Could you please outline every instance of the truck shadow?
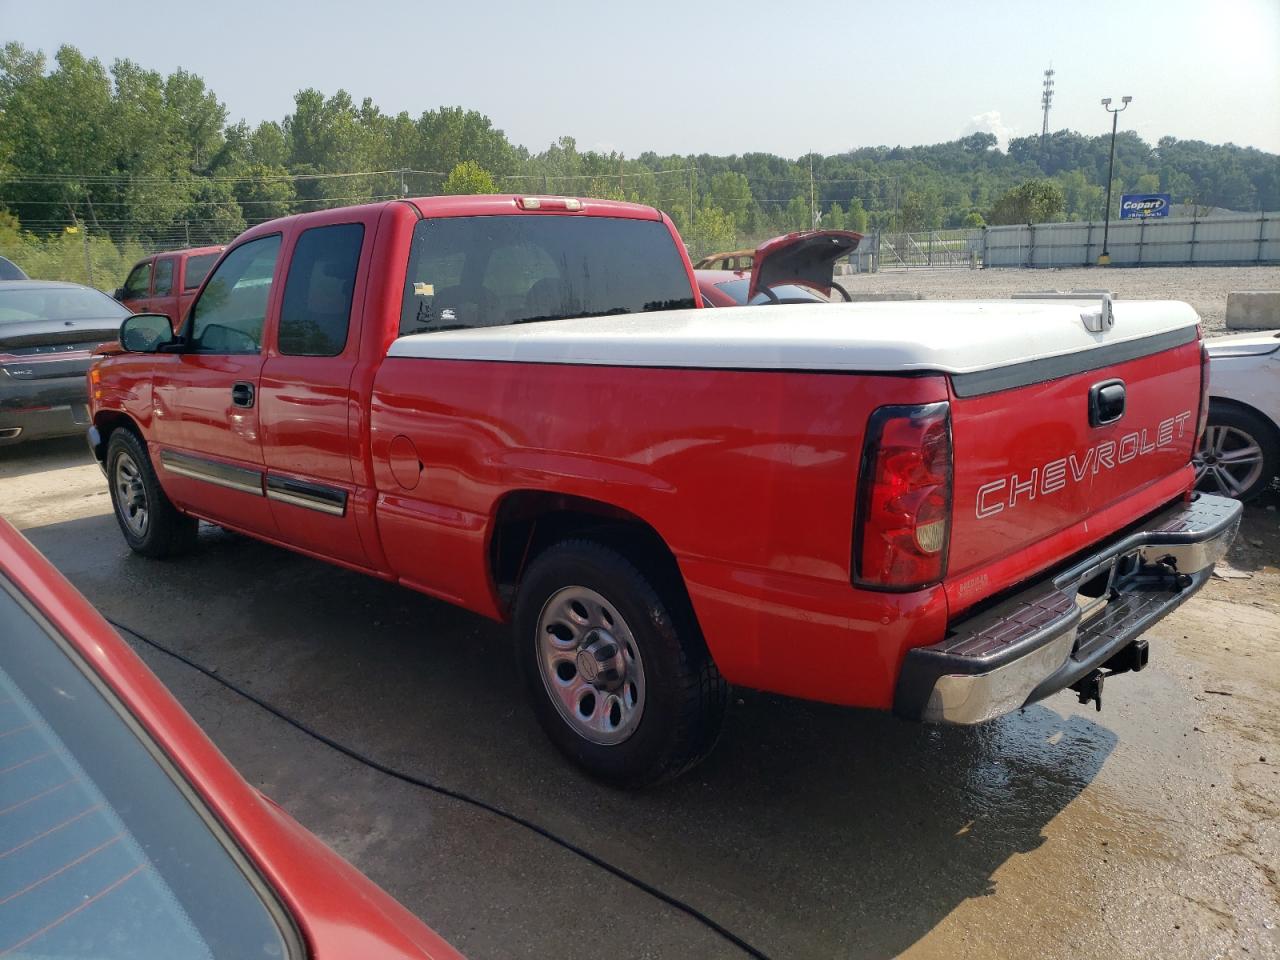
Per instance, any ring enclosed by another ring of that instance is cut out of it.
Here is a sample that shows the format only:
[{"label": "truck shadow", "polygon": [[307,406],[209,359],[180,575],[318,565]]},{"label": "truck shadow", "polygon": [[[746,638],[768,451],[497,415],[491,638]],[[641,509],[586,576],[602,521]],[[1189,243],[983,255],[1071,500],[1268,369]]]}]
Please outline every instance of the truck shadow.
[{"label": "truck shadow", "polygon": [[[541,824],[692,904],[772,956],[894,957],[915,944],[962,903],[994,894],[1001,865],[1044,843],[1044,827],[1089,785],[1115,746],[1115,734],[1090,719],[1039,706],[977,729],[925,728],[888,717],[743,691],[735,695],[723,738],[709,761],[675,782],[642,793],[624,794],[585,779],[550,747],[524,703],[506,628],[408,591],[212,528],[203,530],[200,550],[179,562],[149,562],[128,553],[109,514],[24,531],[104,614],[211,667],[314,727],[386,763],[490,801]],[[452,801],[425,797],[411,804],[345,808],[333,782],[317,790],[315,766],[288,749],[263,747],[297,735],[248,703],[231,707],[191,694],[185,704],[244,773],[315,831],[338,838],[364,815],[379,822],[378,837],[350,856],[376,879],[475,957],[511,955],[510,933],[551,909],[580,913],[581,899],[617,883],[584,862],[565,863],[564,907],[549,905],[546,891],[493,880],[496,892],[455,905],[468,919],[460,934],[437,920],[451,905],[450,861],[434,861],[435,884],[423,887],[420,863],[404,853],[410,844],[443,845]],[[519,872],[549,858],[572,858],[500,821],[477,815],[470,829],[494,834],[475,849],[502,849],[502,861],[469,868]],[[635,924],[678,923],[679,916],[645,899]],[[733,956],[727,943],[698,937],[686,956]],[[561,943],[529,941],[526,956],[571,955]]]},{"label": "truck shadow", "polygon": [[1280,526],[1276,522],[1277,514],[1280,509],[1280,489],[1274,486],[1246,505],[1239,533],[1226,558],[1227,563],[1238,570],[1254,573],[1266,567],[1280,564]]},{"label": "truck shadow", "polygon": [[0,446],[0,478],[13,478],[90,463],[94,460],[83,435],[37,440]]}]

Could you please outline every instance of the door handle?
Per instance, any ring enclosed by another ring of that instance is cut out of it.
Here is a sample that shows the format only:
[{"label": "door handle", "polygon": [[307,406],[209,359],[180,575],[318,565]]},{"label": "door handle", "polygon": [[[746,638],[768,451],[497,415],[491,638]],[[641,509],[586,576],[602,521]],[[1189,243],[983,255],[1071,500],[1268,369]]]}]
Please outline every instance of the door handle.
[{"label": "door handle", "polygon": [[235,382],[232,387],[231,393],[233,405],[245,408],[253,408],[255,400],[255,392],[254,385],[250,382]]}]

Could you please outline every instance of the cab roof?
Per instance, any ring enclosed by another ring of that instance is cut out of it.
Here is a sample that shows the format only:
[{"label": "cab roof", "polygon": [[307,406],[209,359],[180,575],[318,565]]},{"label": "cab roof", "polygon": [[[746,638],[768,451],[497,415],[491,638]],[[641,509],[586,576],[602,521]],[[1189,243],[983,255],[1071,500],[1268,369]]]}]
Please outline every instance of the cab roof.
[{"label": "cab roof", "polygon": [[[628,202],[530,193],[525,194],[463,195],[437,196],[397,199],[305,212],[275,219],[252,226],[232,242],[273,233],[285,227],[338,223],[353,211],[374,212],[396,205],[408,205],[422,218],[439,217],[518,215],[537,216],[592,216],[661,221],[664,215],[653,207]],[[520,203],[532,198],[554,205],[535,209],[525,209]],[[578,210],[567,210],[559,204],[566,200],[575,201],[581,206]]]}]

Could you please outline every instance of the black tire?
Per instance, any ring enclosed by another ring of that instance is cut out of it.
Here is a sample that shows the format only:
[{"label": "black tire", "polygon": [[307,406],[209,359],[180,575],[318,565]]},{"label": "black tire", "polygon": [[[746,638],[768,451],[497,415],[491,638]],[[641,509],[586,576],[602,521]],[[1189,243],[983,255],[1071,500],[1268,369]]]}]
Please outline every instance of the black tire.
[{"label": "black tire", "polygon": [[[1280,471],[1280,431],[1267,418],[1250,408],[1218,400],[1211,400],[1205,436],[1195,458],[1198,489],[1247,501],[1255,498],[1271,486],[1272,480]],[[1255,462],[1244,466],[1220,459],[1225,454],[1237,453],[1255,446],[1260,453]]]},{"label": "black tire", "polygon": [[[661,563],[636,564],[616,548],[591,540],[574,539],[556,543],[535,557],[520,585],[513,619],[517,653],[533,710],[550,739],[570,759],[592,775],[615,786],[640,787],[676,777],[706,757],[720,736],[729,690],[707,650],[682,587],[661,572]],[[539,623],[552,600],[568,589],[584,588],[606,599],[624,621],[622,627],[635,644],[642,667],[643,705],[632,732],[621,742],[606,745],[589,740],[564,717],[544,677]]]},{"label": "black tire", "polygon": [[[121,428],[111,433],[105,460],[112,503],[117,521],[126,541],[132,550],[142,555],[153,558],[173,557],[190,551],[197,543],[198,519],[180,513],[166,495],[160,485],[143,442],[132,430]],[[144,512],[139,523],[139,505]]]}]

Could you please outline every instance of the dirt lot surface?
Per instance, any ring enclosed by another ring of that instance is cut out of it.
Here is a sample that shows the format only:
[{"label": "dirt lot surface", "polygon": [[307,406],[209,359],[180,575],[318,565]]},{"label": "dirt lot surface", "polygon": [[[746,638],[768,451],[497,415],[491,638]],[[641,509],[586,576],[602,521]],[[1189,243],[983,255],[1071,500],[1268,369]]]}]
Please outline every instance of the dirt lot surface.
[{"label": "dirt lot surface", "polygon": [[1015,293],[1055,290],[1109,290],[1120,298],[1174,299],[1189,302],[1200,314],[1208,331],[1224,333],[1227,296],[1231,291],[1280,290],[1280,267],[1183,267],[1050,269],[930,270],[925,269],[861,274],[842,278],[850,291],[883,292],[916,291],[928,298],[961,299],[1010,296]]},{"label": "dirt lot surface", "polygon": [[[523,702],[504,628],[407,591],[208,527],[195,554],[176,562],[147,561],[127,551],[110,510],[104,479],[78,439],[0,450],[0,508],[106,615],[213,668],[316,728],[386,763],[489,800],[541,823],[691,903],[775,958],[1255,958],[1280,956],[1280,522],[1276,500],[1251,508],[1230,560],[1236,579],[1218,580],[1151,632],[1151,666],[1108,683],[1101,714],[1065,694],[977,729],[938,728],[740,691],[718,749],[707,763],[675,783],[637,795],[615,792],[584,779],[549,746]],[[137,649],[245,775],[473,958],[735,957],[743,954],[697,923],[520,827],[363,768],[135,639]]]}]

